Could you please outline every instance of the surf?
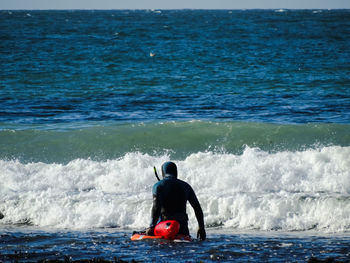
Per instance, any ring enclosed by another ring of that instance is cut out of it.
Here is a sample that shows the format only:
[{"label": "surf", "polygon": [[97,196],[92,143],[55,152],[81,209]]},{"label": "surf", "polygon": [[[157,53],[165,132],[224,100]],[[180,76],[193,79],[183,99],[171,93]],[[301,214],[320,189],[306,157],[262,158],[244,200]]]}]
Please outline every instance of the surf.
[{"label": "surf", "polygon": [[[182,159],[172,159],[178,164],[179,178],[186,181],[192,185],[202,206],[207,227],[216,227],[234,230],[293,231],[348,232],[350,228],[348,215],[350,211],[350,162],[348,158],[350,154],[350,147],[330,146],[300,151],[282,151],[273,153],[246,146],[242,154],[220,153],[210,151],[193,153]],[[90,159],[74,159],[66,164],[58,163],[31,162],[27,163],[16,160],[0,160],[0,201],[0,212],[5,216],[0,220],[0,224],[23,224],[43,227],[77,229],[97,228],[141,229],[148,226],[152,200],[151,187],[156,181],[153,172],[153,166],[159,167],[171,157],[167,154],[155,155],[138,152],[130,152],[117,159],[98,161]],[[194,213],[188,207],[190,229],[196,229]]]}]

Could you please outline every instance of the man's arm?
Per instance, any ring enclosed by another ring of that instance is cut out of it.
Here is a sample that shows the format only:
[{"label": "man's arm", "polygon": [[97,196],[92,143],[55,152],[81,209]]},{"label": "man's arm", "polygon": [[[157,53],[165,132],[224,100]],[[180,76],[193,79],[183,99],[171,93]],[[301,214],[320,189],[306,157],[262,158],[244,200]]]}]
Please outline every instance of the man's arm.
[{"label": "man's arm", "polygon": [[155,227],[159,219],[160,215],[161,208],[159,202],[159,201],[156,195],[153,195],[153,201],[151,215],[151,222],[150,227],[153,228]]},{"label": "man's arm", "polygon": [[149,228],[147,229],[146,230],[146,234],[149,235],[154,235],[154,228],[156,225],[159,219],[160,215],[161,207],[158,195],[158,186],[159,185],[155,184],[152,189],[153,199],[151,215],[151,223]]},{"label": "man's arm", "polygon": [[198,237],[202,240],[204,240],[206,239],[206,235],[204,221],[204,217],[202,209],[198,200],[192,188],[189,196],[189,201],[194,210],[196,218],[198,222],[199,228],[197,234],[197,239]]}]

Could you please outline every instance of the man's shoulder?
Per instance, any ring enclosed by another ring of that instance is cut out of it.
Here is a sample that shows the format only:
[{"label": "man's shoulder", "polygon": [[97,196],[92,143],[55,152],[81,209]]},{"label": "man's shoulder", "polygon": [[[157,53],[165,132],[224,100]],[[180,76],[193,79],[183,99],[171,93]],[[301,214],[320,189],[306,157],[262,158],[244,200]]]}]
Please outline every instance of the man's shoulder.
[{"label": "man's shoulder", "polygon": [[161,180],[155,184],[154,185],[153,187],[156,188],[163,185],[170,184],[177,184],[182,185],[180,186],[187,188],[191,188],[192,190],[192,188],[189,183],[186,182],[180,179],[176,178],[166,178],[162,180]]},{"label": "man's shoulder", "polygon": [[184,187],[189,188],[187,189],[192,189],[191,185],[188,183],[182,180],[178,179],[177,180],[179,184],[180,184]]},{"label": "man's shoulder", "polygon": [[161,180],[159,181],[153,185],[152,190],[153,193],[155,193],[156,189],[161,185],[163,180]]}]

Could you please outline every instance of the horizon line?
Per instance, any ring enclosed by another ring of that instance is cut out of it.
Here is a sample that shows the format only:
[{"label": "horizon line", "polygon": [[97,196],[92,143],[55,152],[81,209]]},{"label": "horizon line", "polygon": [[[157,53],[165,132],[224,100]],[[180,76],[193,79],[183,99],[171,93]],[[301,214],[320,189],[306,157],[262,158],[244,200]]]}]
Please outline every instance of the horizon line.
[{"label": "horizon line", "polygon": [[350,10],[350,8],[340,8],[342,7],[336,8],[282,8],[284,7],[276,8],[107,8],[52,8],[32,8],[34,9],[22,8],[8,9],[0,7],[0,11],[52,11],[89,11],[134,11],[138,10],[151,11],[169,11],[174,10],[172,11],[179,10],[220,10],[224,11],[243,10]]}]

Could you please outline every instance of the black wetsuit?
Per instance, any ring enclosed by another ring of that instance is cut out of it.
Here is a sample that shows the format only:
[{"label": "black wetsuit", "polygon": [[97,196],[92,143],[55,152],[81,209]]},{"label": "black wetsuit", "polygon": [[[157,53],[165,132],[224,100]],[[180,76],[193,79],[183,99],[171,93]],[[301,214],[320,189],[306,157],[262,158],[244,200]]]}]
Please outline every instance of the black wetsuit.
[{"label": "black wetsuit", "polygon": [[180,224],[179,234],[189,235],[188,222],[188,218],[186,212],[186,203],[189,201],[194,210],[200,228],[204,229],[204,224],[203,213],[199,202],[191,186],[187,183],[181,180],[177,179],[177,172],[168,167],[162,167],[164,179],[155,184],[152,189],[153,195],[152,220],[150,227],[154,227],[160,219],[161,221],[166,220],[177,220]]}]

